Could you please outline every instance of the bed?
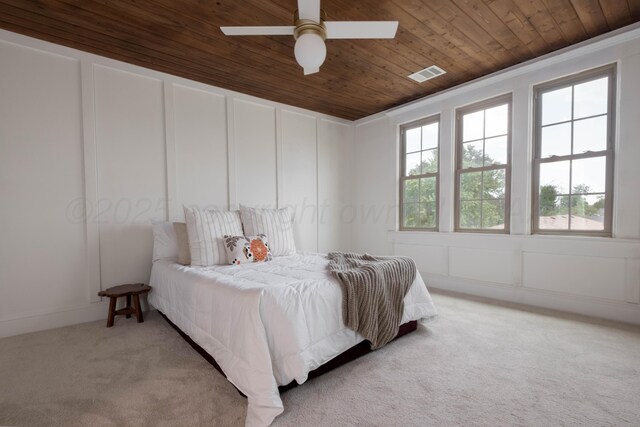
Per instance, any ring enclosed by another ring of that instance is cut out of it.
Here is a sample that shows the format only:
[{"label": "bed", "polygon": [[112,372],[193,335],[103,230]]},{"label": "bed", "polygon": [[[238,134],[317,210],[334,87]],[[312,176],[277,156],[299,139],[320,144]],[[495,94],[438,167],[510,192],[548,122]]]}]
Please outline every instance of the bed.
[{"label": "bed", "polygon": [[[360,335],[344,326],[342,319],[342,293],[340,285],[327,269],[328,259],[321,254],[297,254],[292,256],[277,257],[266,263],[205,267],[184,266],[165,260],[154,261],[150,283],[154,290],[149,295],[149,302],[162,313],[178,328],[213,358],[233,385],[248,398],[246,426],[267,426],[284,410],[277,387],[306,381],[310,373],[364,340]],[[435,316],[436,310],[419,273],[406,296],[402,324]]]}]

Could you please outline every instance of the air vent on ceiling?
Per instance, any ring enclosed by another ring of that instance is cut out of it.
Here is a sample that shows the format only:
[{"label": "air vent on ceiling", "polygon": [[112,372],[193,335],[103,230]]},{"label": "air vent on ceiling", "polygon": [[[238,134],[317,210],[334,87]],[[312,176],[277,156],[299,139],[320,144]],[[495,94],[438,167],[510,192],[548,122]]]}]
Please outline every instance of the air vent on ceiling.
[{"label": "air vent on ceiling", "polygon": [[408,77],[420,83],[421,83],[446,73],[446,71],[435,65],[429,67],[417,72],[410,75]]}]

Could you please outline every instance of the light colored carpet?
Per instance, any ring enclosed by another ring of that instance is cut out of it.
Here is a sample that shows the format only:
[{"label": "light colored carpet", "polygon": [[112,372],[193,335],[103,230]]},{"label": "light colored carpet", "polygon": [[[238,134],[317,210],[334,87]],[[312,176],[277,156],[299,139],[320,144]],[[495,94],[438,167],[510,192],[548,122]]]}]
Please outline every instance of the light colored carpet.
[{"label": "light colored carpet", "polygon": [[[285,412],[274,421],[274,426],[424,426],[475,425],[480,426],[519,425],[536,426],[565,425],[640,425],[640,328],[538,310],[522,310],[518,307],[444,294],[433,294],[441,315],[434,321],[386,347],[283,394]],[[0,425],[184,426],[243,425],[247,402],[156,313],[148,313],[142,325],[119,317],[114,328],[107,329],[101,321],[14,337],[0,340]]]}]

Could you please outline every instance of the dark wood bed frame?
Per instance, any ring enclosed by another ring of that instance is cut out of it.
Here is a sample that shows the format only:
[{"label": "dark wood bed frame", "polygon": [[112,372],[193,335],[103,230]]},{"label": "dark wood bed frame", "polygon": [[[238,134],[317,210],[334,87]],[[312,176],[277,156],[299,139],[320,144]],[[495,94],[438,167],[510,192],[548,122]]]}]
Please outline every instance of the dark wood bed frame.
[{"label": "dark wood bed frame", "polygon": [[[365,340],[350,348],[324,364],[309,372],[308,376],[308,380],[315,378],[371,352],[370,342]],[[196,343],[164,314],[158,310],[162,316],[191,346],[217,370],[226,378],[226,375],[222,369],[213,357],[209,353]],[[394,340],[417,329],[417,321],[410,321],[400,326],[398,333]],[[299,385],[295,380],[290,383],[279,387],[280,394]],[[246,397],[239,389],[238,391],[241,395]]]}]

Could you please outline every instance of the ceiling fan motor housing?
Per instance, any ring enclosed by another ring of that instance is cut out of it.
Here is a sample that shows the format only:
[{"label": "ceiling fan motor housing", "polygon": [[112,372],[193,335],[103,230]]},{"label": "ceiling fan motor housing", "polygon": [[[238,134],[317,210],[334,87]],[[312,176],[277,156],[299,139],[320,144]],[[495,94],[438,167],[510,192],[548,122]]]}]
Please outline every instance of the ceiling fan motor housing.
[{"label": "ceiling fan motor housing", "polygon": [[325,13],[322,9],[320,12],[320,22],[316,22],[311,20],[305,19],[300,19],[298,9],[294,13],[294,23],[295,27],[294,32],[294,37],[297,41],[297,39],[304,34],[311,33],[320,35],[324,41],[327,35],[326,34],[326,28],[324,24],[326,17]]}]

